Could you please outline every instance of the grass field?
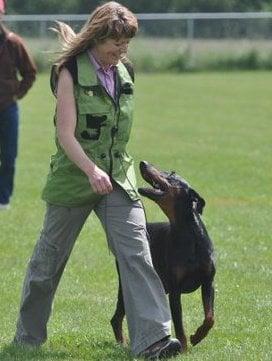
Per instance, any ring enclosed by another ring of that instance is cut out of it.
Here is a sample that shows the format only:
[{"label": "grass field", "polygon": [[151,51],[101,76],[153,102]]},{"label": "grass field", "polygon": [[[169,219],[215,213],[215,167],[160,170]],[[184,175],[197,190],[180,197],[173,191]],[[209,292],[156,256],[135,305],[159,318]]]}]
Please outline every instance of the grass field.
[{"label": "grass field", "polygon": [[[271,94],[272,74],[268,72],[205,73],[176,75],[138,75],[137,83],[135,123],[130,149],[137,163],[144,158],[163,169],[175,170],[187,179],[206,200],[207,204],[203,217],[216,248],[217,258],[216,293],[216,325],[204,341],[176,360],[196,361],[255,360],[272,360],[271,340],[272,336],[272,290],[271,286],[272,270],[271,231],[269,225],[271,221],[272,147],[272,111]],[[55,102],[49,92],[48,75],[42,74],[38,79],[34,87],[21,104],[21,134],[15,193],[10,211],[0,213],[0,361],[81,361],[90,360],[95,361],[132,360],[128,350],[115,345],[109,322],[114,309],[117,285],[113,258],[109,253],[102,230],[94,216],[89,219],[79,238],[58,290],[51,319],[48,328],[49,340],[40,350],[19,350],[8,345],[13,336],[20,298],[20,293],[26,266],[42,224],[44,205],[40,199],[40,192],[47,174],[49,155],[54,151],[52,116]],[[183,296],[185,324],[188,335],[195,331],[203,317],[199,290],[193,294]],[[149,201],[145,201],[148,220],[164,220],[164,215]]]}]

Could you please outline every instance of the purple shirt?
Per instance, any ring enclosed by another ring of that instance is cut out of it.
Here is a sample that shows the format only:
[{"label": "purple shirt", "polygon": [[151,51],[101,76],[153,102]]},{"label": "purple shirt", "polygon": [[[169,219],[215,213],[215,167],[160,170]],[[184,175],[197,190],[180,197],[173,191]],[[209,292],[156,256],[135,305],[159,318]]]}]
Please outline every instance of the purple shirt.
[{"label": "purple shirt", "polygon": [[103,68],[97,61],[90,51],[88,53],[91,61],[93,64],[95,68],[96,73],[103,86],[112,98],[115,99],[115,78],[116,66],[112,65],[108,66],[107,68]]}]

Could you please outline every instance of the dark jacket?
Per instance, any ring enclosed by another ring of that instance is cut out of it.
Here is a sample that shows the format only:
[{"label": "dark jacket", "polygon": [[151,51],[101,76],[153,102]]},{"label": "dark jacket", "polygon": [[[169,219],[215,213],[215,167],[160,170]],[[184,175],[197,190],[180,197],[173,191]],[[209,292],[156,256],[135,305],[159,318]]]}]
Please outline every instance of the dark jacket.
[{"label": "dark jacket", "polygon": [[[3,110],[17,99],[21,99],[25,95],[32,85],[35,79],[36,73],[36,67],[33,61],[27,51],[22,39],[17,35],[6,29],[0,24],[0,111]],[[20,78],[17,77],[19,73]]]}]

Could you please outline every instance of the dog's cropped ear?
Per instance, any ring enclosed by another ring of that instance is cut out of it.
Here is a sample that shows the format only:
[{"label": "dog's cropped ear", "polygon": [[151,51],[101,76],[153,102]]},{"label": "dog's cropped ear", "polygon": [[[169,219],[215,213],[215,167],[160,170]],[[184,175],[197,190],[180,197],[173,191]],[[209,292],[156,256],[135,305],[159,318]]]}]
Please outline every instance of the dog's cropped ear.
[{"label": "dog's cropped ear", "polygon": [[196,211],[200,214],[202,214],[203,210],[205,206],[205,200],[193,189],[191,187],[189,191],[191,199],[195,202],[196,202]]}]

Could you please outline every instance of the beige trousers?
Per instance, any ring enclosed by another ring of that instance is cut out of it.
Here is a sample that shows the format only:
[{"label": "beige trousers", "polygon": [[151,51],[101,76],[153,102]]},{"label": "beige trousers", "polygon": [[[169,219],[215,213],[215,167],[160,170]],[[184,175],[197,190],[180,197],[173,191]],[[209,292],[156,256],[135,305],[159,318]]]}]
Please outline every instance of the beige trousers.
[{"label": "beige trousers", "polygon": [[47,324],[51,311],[53,299],[62,274],[75,242],[89,214],[94,210],[101,222],[106,233],[110,249],[118,261],[120,272],[127,320],[132,352],[137,355],[153,343],[170,334],[170,312],[162,284],[154,269],[152,264],[146,230],[145,214],[140,201],[133,202],[119,186],[115,185],[113,193],[103,196],[95,207],[88,206],[71,208],[48,205],[46,213],[42,232],[29,263],[23,287],[19,317],[14,341],[23,344],[41,345],[47,338]]}]

